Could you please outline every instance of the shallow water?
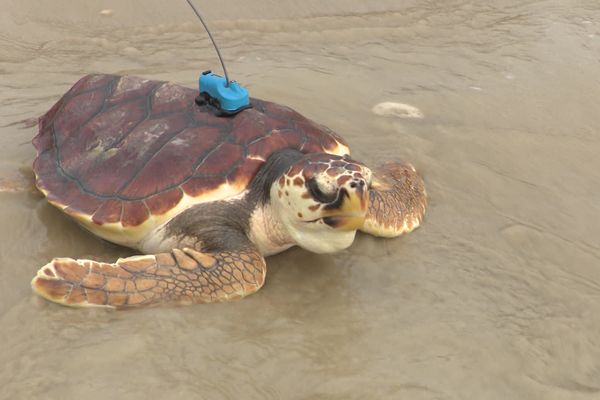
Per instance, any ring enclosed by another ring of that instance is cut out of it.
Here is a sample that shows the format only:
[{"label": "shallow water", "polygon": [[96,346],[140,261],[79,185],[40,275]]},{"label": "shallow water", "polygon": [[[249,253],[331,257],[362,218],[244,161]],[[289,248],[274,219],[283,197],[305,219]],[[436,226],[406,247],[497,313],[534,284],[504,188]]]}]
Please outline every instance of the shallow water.
[{"label": "shallow water", "polygon": [[[54,256],[91,257],[108,261],[132,252],[93,238],[32,192],[0,193],[0,399],[49,398],[288,399],[600,399],[600,135],[600,6],[597,1],[351,1],[254,1],[252,9],[239,1],[200,4],[235,78],[249,87],[253,96],[283,103],[345,135],[357,158],[371,164],[394,158],[410,160],[424,176],[431,203],[423,228],[396,240],[380,240],[361,234],[351,248],[337,255],[315,255],[296,248],[269,259],[268,283],[258,294],[227,304],[129,311],[73,310],[49,304],[32,295],[28,283],[38,268]],[[0,24],[0,178],[26,178],[35,153],[29,142],[36,130],[28,120],[44,113],[79,77],[91,72],[132,74],[194,86],[199,71],[219,68],[212,49],[185,2],[127,1],[47,2],[4,0]],[[376,115],[371,107],[385,101],[411,104],[424,113],[422,120]]]}]

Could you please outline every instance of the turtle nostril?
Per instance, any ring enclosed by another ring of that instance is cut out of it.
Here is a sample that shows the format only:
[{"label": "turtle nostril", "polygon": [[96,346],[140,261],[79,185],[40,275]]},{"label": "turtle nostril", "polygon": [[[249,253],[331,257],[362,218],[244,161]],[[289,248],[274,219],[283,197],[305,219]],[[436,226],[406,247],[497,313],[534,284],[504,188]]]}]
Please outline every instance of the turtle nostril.
[{"label": "turtle nostril", "polygon": [[350,187],[353,188],[357,188],[355,187],[360,186],[361,189],[364,188],[365,184],[366,183],[362,180],[355,179],[350,183]]}]

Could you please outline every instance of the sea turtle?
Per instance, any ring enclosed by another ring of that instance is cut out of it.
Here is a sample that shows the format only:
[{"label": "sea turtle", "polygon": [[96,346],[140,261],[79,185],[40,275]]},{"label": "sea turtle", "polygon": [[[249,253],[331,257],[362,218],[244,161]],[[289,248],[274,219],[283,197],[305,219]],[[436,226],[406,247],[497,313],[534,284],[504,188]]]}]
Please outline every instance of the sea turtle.
[{"label": "sea turtle", "polygon": [[329,129],[315,123],[287,107],[252,98],[252,107],[232,117],[217,117],[210,106],[195,105],[196,91],[173,83],[148,80],[135,77],[97,74],[81,78],[39,121],[39,133],[32,141],[38,152],[34,165],[37,186],[50,202],[95,235],[112,242],[133,248],[147,254],[118,259],[114,264],[81,259],[56,258],[40,269],[32,281],[34,291],[48,300],[70,306],[102,306],[119,308],[168,302],[181,304],[214,302],[243,297],[258,290],[265,282],[266,266],[264,257],[297,245],[316,253],[334,252],[351,246],[357,230],[389,238],[411,231],[421,223],[427,205],[423,181],[410,164],[391,162],[371,172],[364,164],[349,158],[349,149],[343,139]]}]

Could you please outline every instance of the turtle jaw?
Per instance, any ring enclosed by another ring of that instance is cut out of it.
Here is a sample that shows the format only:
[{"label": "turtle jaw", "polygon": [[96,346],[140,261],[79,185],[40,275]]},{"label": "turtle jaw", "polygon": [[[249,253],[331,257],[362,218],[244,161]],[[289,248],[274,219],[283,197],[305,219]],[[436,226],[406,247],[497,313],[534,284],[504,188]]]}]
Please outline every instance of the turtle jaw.
[{"label": "turtle jaw", "polygon": [[336,216],[326,217],[322,218],[323,222],[328,225],[335,229],[338,229],[344,231],[353,231],[357,230],[363,226],[365,219],[365,215],[359,216],[351,216],[342,215]]},{"label": "turtle jaw", "polygon": [[335,229],[343,231],[354,231],[360,229],[363,225],[366,217],[367,209],[367,192],[364,188],[364,185],[355,185],[350,191],[345,188],[341,188],[337,200],[325,206],[323,212],[323,217],[316,220],[321,220],[327,225]]}]

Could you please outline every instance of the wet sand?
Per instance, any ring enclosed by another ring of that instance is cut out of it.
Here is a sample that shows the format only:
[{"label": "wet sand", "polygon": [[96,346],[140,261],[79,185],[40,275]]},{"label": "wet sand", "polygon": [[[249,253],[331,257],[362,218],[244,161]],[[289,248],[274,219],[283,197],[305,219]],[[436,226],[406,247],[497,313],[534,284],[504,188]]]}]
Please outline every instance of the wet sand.
[{"label": "wet sand", "polygon": [[[352,247],[336,255],[315,255],[296,248],[268,259],[268,282],[260,292],[241,301],[224,304],[114,312],[70,309],[45,303],[32,294],[28,283],[39,267],[55,256],[88,257],[108,261],[133,253],[92,237],[31,191],[0,193],[0,398],[259,399],[600,399],[600,125],[600,5],[595,1],[431,1],[327,2],[257,1],[252,9],[239,0],[220,5],[199,3],[226,59],[230,74],[258,97],[285,104],[341,133],[351,145],[354,157],[373,165],[384,159],[408,159],[424,175],[431,202],[423,228],[403,237],[387,241],[360,234]],[[194,86],[200,70],[220,70],[210,43],[184,2],[130,1],[40,2],[5,0],[0,20],[0,178],[25,178],[35,154],[29,142],[36,132],[29,120],[42,114],[80,77],[91,72],[131,74]],[[424,118],[375,114],[372,107],[384,101],[416,106]]]}]

